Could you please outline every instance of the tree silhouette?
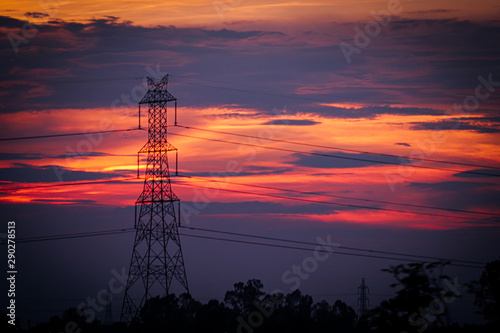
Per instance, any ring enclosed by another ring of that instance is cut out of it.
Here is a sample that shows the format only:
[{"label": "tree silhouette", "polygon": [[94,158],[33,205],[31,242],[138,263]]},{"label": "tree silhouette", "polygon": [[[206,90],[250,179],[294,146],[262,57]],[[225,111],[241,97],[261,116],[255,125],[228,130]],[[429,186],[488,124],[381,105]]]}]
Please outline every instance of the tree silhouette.
[{"label": "tree silhouette", "polygon": [[196,319],[194,327],[196,332],[200,332],[204,331],[211,332],[236,332],[235,326],[236,324],[235,319],[232,315],[231,310],[225,307],[224,303],[220,302],[216,300],[210,300],[207,304],[201,305],[196,315]]},{"label": "tree silhouette", "polygon": [[234,284],[234,290],[226,292],[224,299],[225,303],[240,316],[245,316],[249,314],[254,308],[254,302],[260,302],[262,297],[265,293],[262,291],[263,285],[261,281],[256,279],[251,279],[244,284],[243,282],[239,282]]},{"label": "tree silhouette", "polygon": [[252,279],[245,283],[241,282],[234,284],[234,289],[225,293],[225,302],[211,300],[206,304],[201,303],[188,294],[182,294],[178,296],[171,294],[164,297],[156,297],[150,298],[139,312],[139,320],[128,325],[124,323],[116,323],[112,325],[103,325],[99,322],[87,323],[81,311],[75,308],[65,310],[62,317],[56,316],[51,317],[48,323],[41,323],[28,332],[79,333],[106,333],[110,332],[129,333],[147,332],[152,333],[162,332],[177,333],[216,332],[273,333],[279,332],[298,333],[355,332],[354,326],[356,318],[355,310],[339,300],[332,306],[325,301],[314,304],[311,296],[303,294],[299,289],[285,295],[281,293],[269,294],[263,292],[263,285],[260,280]]},{"label": "tree silhouette", "polygon": [[18,331],[20,327],[19,320],[19,319],[15,318],[17,319],[13,322],[16,324],[12,325],[7,322],[12,319],[4,312],[0,312],[0,317],[2,321],[2,322],[0,325],[0,327],[3,329],[0,331],[5,332],[13,332]]},{"label": "tree silhouette", "polygon": [[475,292],[475,303],[480,309],[484,317],[488,322],[497,323],[500,321],[500,259],[495,261],[494,261],[487,264],[479,280],[478,286]]},{"label": "tree silhouette", "polygon": [[312,321],[311,317],[313,301],[312,297],[308,295],[303,295],[298,289],[285,296],[285,302],[284,307],[287,321],[290,326],[289,328],[291,332],[302,332],[307,329],[311,327]]},{"label": "tree silhouette", "polygon": [[343,332],[351,332],[354,328],[357,317],[356,311],[345,303],[339,300],[337,300],[332,307],[332,313],[334,317],[333,327],[336,331]]},{"label": "tree silhouette", "polygon": [[380,306],[368,312],[366,321],[362,321],[374,331],[391,333],[409,332],[421,333],[426,329],[438,326],[445,327],[450,325],[449,315],[445,300],[448,301],[459,296],[446,288],[445,284],[450,278],[442,274],[442,270],[449,262],[438,262],[434,263],[413,263],[400,265],[382,270],[393,274],[397,281],[390,287],[400,287],[395,297],[382,302]]},{"label": "tree silhouette", "polygon": [[182,314],[179,308],[177,298],[174,294],[170,294],[162,298],[159,297],[159,296],[149,299],[139,313],[142,328],[149,332],[162,332],[168,329],[173,332],[177,332],[181,326],[181,322]]},{"label": "tree silhouette", "polygon": [[317,303],[312,307],[311,317],[313,322],[313,326],[316,332],[354,332],[356,320],[357,315],[354,309],[338,299],[332,307],[324,300]]}]

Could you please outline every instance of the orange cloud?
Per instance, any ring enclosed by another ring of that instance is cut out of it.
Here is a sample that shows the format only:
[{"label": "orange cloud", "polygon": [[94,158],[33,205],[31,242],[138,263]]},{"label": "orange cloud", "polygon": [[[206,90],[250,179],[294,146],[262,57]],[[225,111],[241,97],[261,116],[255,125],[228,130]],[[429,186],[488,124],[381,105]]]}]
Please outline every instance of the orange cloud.
[{"label": "orange cloud", "polygon": [[[302,1],[277,0],[273,1],[261,0],[250,1],[244,0],[199,0],[169,1],[153,0],[144,4],[133,1],[122,1],[118,7],[114,1],[100,1],[92,0],[83,2],[75,1],[42,1],[24,0],[18,1],[8,0],[2,2],[0,9],[6,14],[19,19],[27,19],[25,13],[32,12],[49,13],[49,17],[43,16],[29,17],[30,21],[41,26],[51,19],[57,18],[69,21],[87,21],[91,19],[104,18],[111,20],[121,19],[145,26],[174,25],[179,27],[194,26],[222,26],[236,21],[253,25],[277,25],[291,24],[298,26],[315,22],[329,22],[364,21],[373,19],[369,13],[388,9],[388,0],[361,0],[355,1],[341,0],[332,2],[328,0]],[[498,9],[494,0],[480,2],[481,4],[448,0],[443,0],[438,3],[427,1],[402,1],[400,5],[403,9],[402,16],[414,18],[433,18],[486,19],[494,19]]]},{"label": "orange cloud", "polygon": [[[291,196],[289,192],[273,191],[234,184],[230,182],[289,189],[317,193],[313,195],[298,195],[307,199],[340,204],[331,208],[336,214],[309,214],[308,218],[325,222],[346,221],[356,223],[385,224],[401,226],[403,220],[407,227],[448,229],[469,224],[457,224],[455,220],[446,220],[406,213],[375,211],[361,207],[374,204],[347,199],[348,197],[390,201],[428,204],[431,197],[440,194],[408,187],[412,183],[430,184],[456,180],[451,171],[420,169],[406,164],[339,167],[340,160],[325,158],[325,165],[311,166],[296,164],[296,151],[316,151],[321,149],[265,140],[269,138],[362,151],[370,151],[407,156],[417,149],[420,157],[481,163],[498,163],[500,154],[490,154],[498,150],[493,136],[467,131],[446,131],[446,141],[432,141],[434,132],[410,130],[409,124],[437,119],[430,116],[383,115],[370,119],[332,119],[313,114],[278,115],[267,116],[256,110],[244,109],[234,105],[218,108],[179,108],[179,124],[193,125],[210,130],[230,132],[253,136],[245,138],[199,130],[170,127],[170,142],[179,149],[179,170],[182,175],[201,175],[230,183],[214,183],[199,179],[175,178],[174,190],[183,201],[196,201],[197,194],[207,192],[211,202],[233,202],[260,201],[299,206],[313,203],[241,193],[228,192],[223,189],[283,196]],[[75,171],[113,174],[112,179],[136,176],[136,153],[148,138],[145,130],[105,135],[81,136],[9,143],[8,147],[12,157],[1,164],[5,169],[21,164],[40,168],[52,165]],[[135,111],[124,109],[84,109],[47,110],[35,113],[24,112],[0,116],[0,120],[6,124],[8,136],[20,132],[42,134],[97,130],[103,119],[109,119],[106,123],[116,129],[133,127],[136,123]],[[5,202],[44,202],[50,204],[83,204],[93,202],[104,205],[132,206],[142,189],[142,179],[115,184],[111,183],[29,189],[11,191],[0,199]],[[314,121],[312,126],[261,125],[275,119]],[[391,191],[386,174],[400,177],[396,191]],[[186,182],[195,186],[214,187],[221,190],[198,189],[183,186],[177,182]],[[172,175],[175,167],[175,154],[169,156]],[[32,183],[28,181],[20,186],[47,185],[58,183]],[[338,150],[322,148],[329,154],[338,154]],[[331,198],[328,194],[345,196],[346,198]],[[144,173],[145,163],[141,161],[141,177]],[[442,166],[426,161],[425,166]],[[5,183],[4,188],[20,185]],[[196,119],[194,124],[189,124],[188,119]],[[238,144],[223,143],[219,140],[234,142]],[[212,139],[220,141],[208,141],[200,138]],[[407,145],[394,145],[402,141]],[[347,210],[346,205],[356,205]],[[497,180],[488,180],[499,185]],[[284,150],[265,149],[271,147]],[[455,167],[464,170],[471,168]],[[352,105],[335,105],[347,107]]]}]

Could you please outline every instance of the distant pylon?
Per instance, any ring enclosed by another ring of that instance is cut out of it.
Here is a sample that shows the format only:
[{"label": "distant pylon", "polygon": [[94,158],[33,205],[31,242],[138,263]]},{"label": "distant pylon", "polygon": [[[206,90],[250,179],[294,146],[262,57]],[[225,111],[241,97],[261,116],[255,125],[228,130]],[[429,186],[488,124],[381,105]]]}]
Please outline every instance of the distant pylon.
[{"label": "distant pylon", "polygon": [[[139,114],[141,104],[148,104],[148,141],[138,153],[147,153],[147,163],[143,190],[136,202],[136,232],[129,272],[121,314],[120,321],[125,322],[138,321],[140,311],[148,299],[158,295],[162,297],[168,295],[171,285],[174,280],[178,282],[182,288],[189,292],[178,229],[180,222],[180,201],[172,191],[167,155],[167,151],[177,151],[167,140],[167,103],[173,101],[175,105],[175,117],[177,112],[177,99],[167,91],[168,79],[168,74],[157,82],[148,77],[148,91],[139,103]],[[140,214],[137,215],[137,206]]]},{"label": "distant pylon", "polygon": [[369,289],[366,285],[363,277],[362,280],[361,286],[358,287],[358,295],[359,293],[358,302],[358,317],[360,317],[366,313],[368,309],[367,307],[369,303],[369,300],[367,295],[369,294]]}]

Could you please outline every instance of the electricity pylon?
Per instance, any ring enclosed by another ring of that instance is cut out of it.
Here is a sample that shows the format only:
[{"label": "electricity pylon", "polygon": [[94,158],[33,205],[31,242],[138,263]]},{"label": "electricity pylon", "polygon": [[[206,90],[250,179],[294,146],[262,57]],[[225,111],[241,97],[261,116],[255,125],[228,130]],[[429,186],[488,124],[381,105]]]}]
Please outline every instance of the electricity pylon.
[{"label": "electricity pylon", "polygon": [[[142,308],[149,299],[157,295],[163,297],[168,295],[173,281],[177,281],[184,290],[189,291],[178,229],[180,222],[180,201],[172,191],[167,153],[178,150],[167,141],[167,105],[170,101],[175,103],[175,118],[177,113],[177,99],[167,91],[168,79],[168,74],[157,82],[148,77],[148,91],[139,103],[139,114],[141,104],[148,104],[148,141],[138,153],[147,153],[147,163],[143,190],[136,202],[135,239],[121,314],[120,321],[125,322],[140,321],[139,315]],[[136,214],[139,205],[139,215]]]},{"label": "electricity pylon", "polygon": [[368,294],[370,289],[366,286],[364,278],[362,278],[362,282],[360,287],[358,287],[358,292],[359,296],[358,299],[358,317],[360,317],[366,313],[368,309],[367,307],[369,303]]}]

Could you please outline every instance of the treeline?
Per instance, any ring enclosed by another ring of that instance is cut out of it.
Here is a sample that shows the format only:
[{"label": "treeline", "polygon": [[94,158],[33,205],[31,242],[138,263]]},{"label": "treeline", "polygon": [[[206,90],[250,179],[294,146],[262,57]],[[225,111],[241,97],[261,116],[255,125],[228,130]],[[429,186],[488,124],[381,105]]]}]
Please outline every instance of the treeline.
[{"label": "treeline", "polygon": [[[212,300],[204,304],[192,298],[190,294],[170,295],[162,298],[158,297],[150,299],[141,310],[137,321],[130,324],[118,323],[111,325],[104,325],[97,321],[87,323],[81,312],[75,308],[67,309],[61,317],[55,315],[46,323],[39,324],[30,329],[8,326],[6,314],[2,314],[5,318],[2,331],[69,333],[102,332],[122,332],[126,333],[145,332],[169,332],[176,333],[207,332],[262,333],[273,332],[306,333],[327,332],[362,333],[375,332],[386,333],[463,332],[500,332],[500,259],[487,265],[479,281],[463,284],[455,277],[451,278],[441,273],[447,262],[429,263],[414,263],[391,267],[385,270],[393,275],[396,281],[392,286],[397,288],[396,295],[372,309],[359,318],[354,309],[339,299],[332,305],[324,300],[314,303],[312,297],[296,290],[288,294],[263,292],[263,284],[257,279],[236,283],[233,290],[227,291],[223,302]],[[467,293],[475,293],[475,304],[479,312],[483,314],[486,323],[476,325],[461,325],[452,322],[448,306]]]},{"label": "treeline", "polygon": [[[342,301],[338,301],[332,306],[325,301],[314,304],[311,296],[304,295],[298,290],[286,295],[280,294],[265,294],[262,290],[262,283],[258,280],[249,280],[246,284],[240,283],[235,284],[235,290],[227,292],[223,302],[212,300],[204,304],[192,299],[190,295],[184,294],[179,297],[172,296],[152,299],[142,310],[140,316],[142,323],[136,326],[138,332],[144,329],[148,332],[197,332],[205,331],[212,332],[236,332],[240,333],[263,332],[329,332],[332,328],[338,331],[352,332],[356,321],[356,312]],[[133,332],[136,325],[130,325]]]},{"label": "treeline", "polygon": [[75,308],[67,309],[61,317],[57,316],[52,317],[49,321],[38,325],[25,332],[81,333],[90,332],[170,332],[174,333],[181,332],[185,333],[198,332],[236,332],[240,333],[267,332],[330,332],[334,330],[338,332],[354,332],[357,318],[355,310],[342,301],[336,301],[332,306],[325,301],[314,303],[311,296],[302,294],[300,290],[296,290],[286,295],[282,294],[268,294],[263,291],[263,284],[258,280],[253,279],[244,283],[240,282],[235,284],[233,290],[226,292],[223,302],[212,300],[204,304],[196,300],[190,295],[185,293],[178,296],[172,294],[162,298],[156,297],[149,300],[141,310],[137,321],[127,325],[120,323],[116,323],[112,325],[104,325],[97,321],[87,323],[84,316]]}]

